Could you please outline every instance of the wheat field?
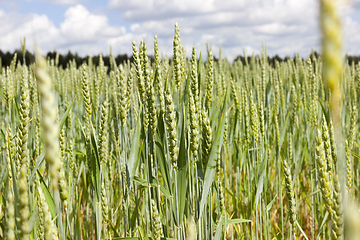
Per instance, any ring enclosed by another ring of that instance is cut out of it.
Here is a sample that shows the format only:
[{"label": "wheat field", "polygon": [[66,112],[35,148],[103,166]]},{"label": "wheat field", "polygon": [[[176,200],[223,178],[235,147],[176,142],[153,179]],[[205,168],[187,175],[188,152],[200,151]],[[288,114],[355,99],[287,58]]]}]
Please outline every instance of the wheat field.
[{"label": "wheat field", "polygon": [[[91,57],[79,67],[73,60],[65,69],[58,65],[58,59],[45,59],[36,51],[36,62],[28,65],[19,63],[16,54],[9,67],[3,67],[0,76],[0,152],[0,239],[14,240],[73,239],[187,239],[359,239],[360,214],[358,206],[360,186],[359,166],[358,109],[360,98],[360,65],[350,64],[343,60],[340,35],[341,28],[334,4],[329,0],[321,0],[322,55],[311,54],[304,59],[297,55],[282,62],[269,63],[265,44],[261,50],[261,56],[244,57],[231,63],[220,55],[216,61],[210,47],[205,53],[192,49],[191,58],[187,58],[181,42],[179,26],[175,24],[172,57],[160,57],[156,35],[153,43],[132,43],[132,60],[118,65],[111,53],[109,68],[100,57],[99,65],[93,65]],[[26,52],[25,41],[21,51]]]}]

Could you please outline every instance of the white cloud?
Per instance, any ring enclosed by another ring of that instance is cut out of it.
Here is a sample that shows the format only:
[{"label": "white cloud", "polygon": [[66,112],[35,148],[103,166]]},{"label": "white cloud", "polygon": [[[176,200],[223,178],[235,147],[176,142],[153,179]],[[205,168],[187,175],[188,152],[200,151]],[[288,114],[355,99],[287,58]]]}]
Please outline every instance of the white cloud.
[{"label": "white cloud", "polygon": [[106,16],[102,15],[95,15],[90,13],[84,6],[80,5],[75,6],[70,8],[65,12],[65,20],[61,24],[60,29],[63,35],[71,40],[79,42],[91,42],[101,40],[98,38],[114,37],[125,32],[124,28],[118,27],[113,27],[108,24],[108,20]]},{"label": "white cloud", "polygon": [[[267,46],[269,55],[278,54],[282,56],[298,53],[303,56],[310,53],[311,49],[320,50],[320,32],[318,20],[319,16],[318,11],[319,7],[317,0],[224,0],[188,0],[184,1],[178,0],[165,1],[161,0],[137,1],[133,1],[129,4],[124,0],[109,0],[108,7],[122,13],[125,20],[136,23],[132,28],[132,32],[146,36],[158,34],[166,44],[165,49],[171,49],[173,30],[173,25],[175,21],[179,22],[182,43],[189,50],[194,43],[198,49],[205,49],[206,42],[213,45],[222,45],[223,51],[230,59],[242,53],[243,47],[248,54],[259,52],[263,40]],[[353,17],[360,14],[359,3],[353,6],[341,6],[340,11],[344,19],[344,49],[349,53],[359,54],[360,49],[357,44],[360,37],[360,28],[359,17],[357,21]]]},{"label": "white cloud", "polygon": [[[108,17],[103,13],[95,14],[82,5],[78,4],[70,7],[66,11],[63,19],[58,27],[54,25],[49,16],[34,14],[27,15],[10,13],[0,9],[0,20],[3,24],[0,29],[2,50],[12,50],[20,47],[19,40],[22,36],[27,36],[29,48],[34,35],[39,46],[46,51],[55,50],[65,53],[69,50],[76,52],[83,56],[102,53],[107,54],[111,44],[114,54],[124,53],[131,54],[131,44],[133,40],[138,42],[143,38],[147,42],[149,54],[152,54],[154,34],[158,35],[160,52],[171,56],[175,21],[179,22],[181,41],[190,57],[191,49],[194,43],[198,52],[206,52],[206,44],[210,44],[217,57],[220,44],[222,48],[223,56],[227,56],[230,60],[243,53],[243,49],[249,54],[259,54],[263,40],[266,45],[270,55],[278,54],[282,56],[291,55],[298,53],[303,56],[310,53],[312,47],[319,52],[320,36],[318,18],[318,4],[316,0],[233,0],[188,0],[184,1],[176,0],[150,0],[146,1],[138,0],[110,0],[107,6],[129,24],[127,28],[110,24]],[[351,54],[360,54],[360,48],[357,44],[360,40],[360,26],[359,19],[355,17],[359,12],[360,8],[348,6],[341,9],[344,28],[344,49]],[[74,3],[79,0],[61,0]]]},{"label": "white cloud", "polygon": [[16,49],[20,48],[20,39],[26,36],[27,40],[27,44],[32,50],[33,42],[33,38],[37,39],[37,44],[44,46],[46,48],[50,48],[59,36],[59,31],[48,18],[46,15],[36,15],[34,14],[24,15],[9,13],[3,12],[5,11],[0,11],[0,21],[3,23],[0,32],[1,36],[0,41],[1,50],[6,51],[12,51]]},{"label": "white cloud", "polygon": [[[136,23],[131,29],[134,33],[148,36],[156,34],[166,42],[166,49],[171,49],[174,21],[179,23],[182,42],[188,50],[194,44],[205,51],[206,40],[211,45],[222,45],[223,52],[228,55],[230,59],[242,53],[241,49],[246,48],[248,52],[256,49],[260,50],[263,39],[268,47],[268,53],[273,54],[277,53],[283,56],[287,54],[298,52],[304,55],[309,53],[312,47],[317,47],[319,42],[319,35],[317,19],[317,0],[311,0],[232,0],[188,0],[184,1],[178,0],[165,1],[163,0],[135,1],[109,0],[108,7],[122,13],[125,20]],[[284,44],[292,47],[285,48]]]},{"label": "white cloud", "polygon": [[[33,49],[34,39],[39,47],[44,51],[51,51],[56,50],[60,52],[65,53],[70,50],[78,53],[83,56],[88,55],[93,55],[101,53],[107,54],[109,52],[110,44],[120,42],[124,38],[129,39],[130,47],[128,52],[131,51],[131,40],[124,27],[119,27],[111,26],[108,22],[108,18],[104,15],[97,15],[90,13],[83,5],[77,5],[68,8],[64,15],[64,19],[60,25],[60,27],[56,27],[47,15],[29,14],[26,15],[10,13],[0,10],[0,21],[4,23],[0,29],[1,36],[0,41],[1,50],[6,51],[11,51],[20,48],[20,38],[26,37],[27,41],[27,48]],[[113,47],[113,49],[121,49],[123,52],[125,49],[121,47]]]},{"label": "white cloud", "polygon": [[51,2],[56,4],[65,5],[73,5],[81,3],[84,0],[48,0]]}]

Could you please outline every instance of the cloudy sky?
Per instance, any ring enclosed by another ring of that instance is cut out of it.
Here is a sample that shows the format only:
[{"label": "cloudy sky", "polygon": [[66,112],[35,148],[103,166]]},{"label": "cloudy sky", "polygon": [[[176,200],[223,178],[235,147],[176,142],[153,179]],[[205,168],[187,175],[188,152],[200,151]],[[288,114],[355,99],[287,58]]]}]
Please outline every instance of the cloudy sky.
[{"label": "cloudy sky", "polygon": [[[320,39],[318,17],[318,0],[313,0],[0,0],[0,51],[11,51],[20,48],[20,38],[26,37],[28,47],[31,51],[35,40],[43,52],[56,50],[61,53],[76,52],[81,56],[101,54],[108,55],[111,45],[114,54],[131,54],[131,45],[133,40],[139,42],[143,37],[148,44],[149,54],[153,51],[153,38],[156,33],[159,40],[159,48],[162,53],[172,55],[172,39],[174,31],[174,23],[178,22],[180,29],[181,40],[189,56],[191,51],[191,47],[195,44],[197,51],[206,51],[206,44],[211,45],[215,56],[218,56],[219,46],[222,47],[223,56],[227,56],[230,60],[237,56],[243,54],[243,49],[249,54],[259,54],[263,40],[267,47],[269,55],[291,56],[295,53],[305,56],[310,53],[312,48],[319,51],[319,45]],[[354,55],[360,55],[360,0],[341,0],[340,7],[344,32],[344,52]]]}]

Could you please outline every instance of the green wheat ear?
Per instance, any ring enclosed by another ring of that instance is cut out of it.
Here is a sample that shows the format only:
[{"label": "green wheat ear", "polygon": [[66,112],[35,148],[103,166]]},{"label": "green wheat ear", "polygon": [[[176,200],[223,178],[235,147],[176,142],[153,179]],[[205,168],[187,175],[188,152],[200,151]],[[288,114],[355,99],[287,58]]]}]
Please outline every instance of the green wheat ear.
[{"label": "green wheat ear", "polygon": [[21,168],[24,164],[29,174],[30,171],[29,162],[30,161],[29,157],[28,142],[29,122],[29,118],[30,102],[28,84],[28,74],[27,67],[23,66],[22,86],[22,90],[20,106],[20,124],[18,133],[17,152],[19,165],[17,169],[19,173]]},{"label": "green wheat ear", "polygon": [[181,78],[181,59],[182,61],[181,52],[181,46],[180,33],[177,22],[176,24],[175,22],[175,34],[173,40],[173,58],[174,74],[174,78],[176,86],[179,90]]},{"label": "green wheat ear", "polygon": [[46,71],[46,64],[45,60],[37,50],[36,57],[36,73],[38,81],[38,90],[41,97],[42,121],[43,132],[43,136],[45,151],[45,158],[49,166],[49,170],[52,186],[54,190],[58,189],[58,174],[60,167],[60,159],[59,134],[59,127],[56,122],[57,114],[57,108],[55,102],[55,95],[52,91],[52,81],[50,77]]},{"label": "green wheat ear", "polygon": [[167,134],[168,145],[170,154],[170,158],[173,166],[175,168],[177,164],[177,156],[178,152],[177,139],[176,114],[174,104],[173,102],[171,93],[169,87],[166,92],[166,97],[165,95],[166,103],[166,108],[165,119]]},{"label": "green wheat ear", "polygon": [[213,58],[212,52],[210,51],[208,55],[207,63],[207,67],[206,69],[207,73],[206,78],[206,85],[205,102],[205,106],[209,109],[211,105],[212,100],[213,82],[214,75],[213,72],[214,71]]},{"label": "green wheat ear", "polygon": [[42,222],[39,224],[42,225],[44,229],[43,236],[44,234],[44,239],[58,240],[57,232],[56,225],[55,227],[53,220],[52,222],[51,214],[42,189],[39,186],[37,190],[38,192],[38,201],[39,211],[42,215]]},{"label": "green wheat ear", "polygon": [[259,120],[257,108],[253,97],[252,91],[250,91],[250,124],[252,131],[255,143],[256,145],[259,141]]},{"label": "green wheat ear", "polygon": [[199,132],[198,119],[199,121],[198,116],[196,112],[196,108],[195,104],[194,97],[191,91],[189,93],[189,103],[190,131],[190,141],[191,149],[194,159],[195,163],[197,161],[198,153],[199,137],[198,139]]},{"label": "green wheat ear", "polygon": [[85,106],[85,118],[86,136],[89,140],[91,136],[91,124],[90,126],[91,122],[92,105],[91,101],[90,94],[88,71],[86,65],[83,65],[82,70],[82,95],[84,100]]},{"label": "green wheat ear", "polygon": [[291,170],[289,165],[288,164],[286,159],[284,159],[283,162],[283,167],[285,179],[286,196],[287,196],[289,207],[290,222],[292,226],[293,231],[295,231],[296,215],[295,197],[291,175]]},{"label": "green wheat ear", "polygon": [[15,225],[15,212],[14,205],[13,188],[12,181],[9,181],[9,186],[7,190],[6,200],[6,204],[7,208],[5,219],[6,219],[6,239],[11,240],[15,240],[15,230],[16,232]]},{"label": "green wheat ear", "polygon": [[19,223],[21,223],[19,226],[19,232],[20,230],[19,236],[20,240],[25,240],[29,239],[30,229],[30,225],[29,221],[30,215],[29,204],[29,200],[28,187],[26,174],[27,170],[25,165],[23,165],[20,170],[19,176],[18,179],[19,189],[19,193],[20,199],[19,197],[18,207],[20,219]]},{"label": "green wheat ear", "polygon": [[338,85],[340,81],[342,69],[343,62],[342,51],[342,39],[340,18],[339,17],[336,10],[336,5],[335,1],[329,0],[320,0],[320,12],[322,36],[322,48],[323,70],[323,78],[327,85],[330,89],[332,97],[330,106],[333,114],[335,127],[340,125],[340,111],[341,89]]},{"label": "green wheat ear", "polygon": [[107,100],[105,100],[102,105],[100,116],[100,120],[99,139],[99,150],[100,164],[105,168],[106,168],[108,161],[108,107]]},{"label": "green wheat ear", "polygon": [[327,170],[327,164],[324,150],[324,146],[320,129],[318,129],[318,131],[316,139],[316,156],[317,166],[319,174],[318,176],[320,184],[320,188],[325,205],[327,210],[330,215],[331,217],[333,213],[333,204],[332,191],[331,184],[329,176],[329,172]]},{"label": "green wheat ear", "polygon": [[204,171],[206,168],[208,160],[208,156],[210,152],[212,143],[212,131],[209,118],[207,113],[205,109],[202,112],[201,110],[202,116],[202,120],[201,118],[202,126],[202,160]]},{"label": "green wheat ear", "polygon": [[155,240],[159,240],[161,239],[162,231],[162,226],[160,218],[160,215],[158,211],[154,200],[152,198],[151,200],[151,206],[152,216],[153,218],[151,222],[152,222],[153,233],[154,237]]}]

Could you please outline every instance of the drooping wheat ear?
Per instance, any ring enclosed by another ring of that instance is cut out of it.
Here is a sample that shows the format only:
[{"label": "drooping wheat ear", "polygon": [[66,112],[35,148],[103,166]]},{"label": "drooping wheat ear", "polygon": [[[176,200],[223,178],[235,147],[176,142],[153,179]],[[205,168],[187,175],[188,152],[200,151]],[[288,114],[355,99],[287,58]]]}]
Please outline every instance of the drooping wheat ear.
[{"label": "drooping wheat ear", "polygon": [[340,108],[341,88],[337,85],[339,84],[342,71],[343,58],[342,53],[342,42],[341,25],[339,16],[336,10],[336,2],[331,0],[320,0],[320,17],[322,36],[322,47],[323,69],[323,78],[330,90],[332,96],[331,101],[330,107],[332,111],[334,122],[335,127],[340,126]]},{"label": "drooping wheat ear", "polygon": [[195,162],[197,161],[198,152],[199,136],[199,128],[198,124],[199,120],[198,116],[196,112],[196,108],[195,104],[194,97],[191,91],[189,91],[189,114],[190,120],[189,118],[190,124],[190,139],[191,149]]},{"label": "drooping wheat ear", "polygon": [[323,116],[322,129],[322,139],[324,144],[325,156],[327,165],[326,170],[327,170],[329,174],[329,177],[331,180],[332,168],[333,163],[331,149],[331,145],[329,133],[325,116]]},{"label": "drooping wheat ear", "polygon": [[175,168],[177,164],[177,156],[178,152],[177,139],[176,115],[175,108],[173,102],[172,96],[169,88],[167,88],[165,99],[166,99],[166,107],[165,120],[167,131],[168,149],[169,147],[170,156],[173,167]]},{"label": "drooping wheat ear", "polygon": [[20,106],[19,112],[20,118],[20,124],[18,132],[18,136],[17,149],[18,154],[17,154],[20,165],[18,165],[18,172],[20,172],[20,168],[24,165],[28,172],[30,172],[29,163],[28,139],[29,125],[29,112],[30,108],[29,104],[30,104],[28,84],[28,74],[27,67],[25,66],[23,67],[22,86],[22,90]]},{"label": "drooping wheat ear", "polygon": [[174,78],[177,89],[179,89],[181,80],[181,46],[180,33],[179,28],[177,23],[175,23],[175,34],[173,38],[173,60],[174,74]]},{"label": "drooping wheat ear", "polygon": [[327,170],[327,163],[325,157],[322,135],[320,129],[318,129],[316,140],[316,157],[318,172],[318,176],[320,184],[320,188],[324,202],[325,202],[326,208],[330,215],[330,217],[333,213],[333,205],[332,192],[331,183],[329,178],[329,174]]},{"label": "drooping wheat ear", "polygon": [[254,138],[255,143],[256,145],[259,141],[259,119],[256,104],[251,90],[250,92],[250,124]]},{"label": "drooping wheat ear", "polygon": [[290,215],[289,219],[292,226],[293,231],[295,231],[296,216],[296,212],[295,197],[294,191],[291,174],[291,169],[286,159],[284,159],[283,162],[283,166],[285,179],[285,183],[286,193],[288,201],[289,207],[289,215]]},{"label": "drooping wheat ear", "polygon": [[153,218],[151,222],[152,222],[152,226],[153,234],[155,240],[159,240],[161,239],[162,231],[162,226],[161,222],[160,215],[156,206],[155,200],[151,199],[151,204],[152,218]]},{"label": "drooping wheat ear", "polygon": [[202,115],[202,155],[202,161],[204,169],[206,169],[207,164],[212,142],[212,131],[209,118],[206,110],[204,109],[205,110],[201,111]]},{"label": "drooping wheat ear", "polygon": [[6,202],[6,206],[7,206],[5,218],[6,220],[6,239],[11,240],[15,240],[15,213],[14,204],[13,189],[13,185],[11,179],[9,181],[9,185],[7,189]]},{"label": "drooping wheat ear", "polygon": [[37,62],[36,73],[38,81],[38,90],[41,96],[42,104],[41,103],[42,111],[43,137],[45,149],[45,159],[49,166],[49,170],[52,186],[54,190],[58,189],[58,172],[60,168],[60,152],[58,136],[59,132],[59,127],[57,123],[56,125],[57,110],[55,102],[55,95],[52,91],[52,81],[46,71],[46,63],[44,58],[43,58],[38,51],[36,57]]},{"label": "drooping wheat ear", "polygon": [[29,219],[30,215],[29,204],[28,188],[27,179],[26,175],[27,175],[26,165],[22,165],[19,175],[18,179],[19,193],[18,205],[19,215],[19,222],[21,223],[19,227],[20,232],[19,235],[20,240],[25,240],[29,239],[30,227]]}]

